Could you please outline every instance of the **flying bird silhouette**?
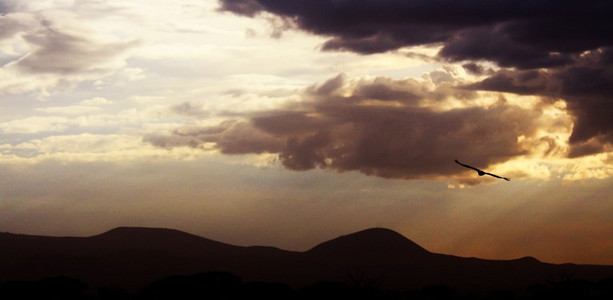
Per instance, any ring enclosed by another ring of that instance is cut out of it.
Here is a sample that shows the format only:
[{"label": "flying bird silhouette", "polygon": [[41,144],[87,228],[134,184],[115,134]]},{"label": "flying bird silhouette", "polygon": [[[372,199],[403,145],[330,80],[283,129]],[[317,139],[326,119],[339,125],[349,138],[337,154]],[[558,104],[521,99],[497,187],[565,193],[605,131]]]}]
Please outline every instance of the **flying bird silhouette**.
[{"label": "flying bird silhouette", "polygon": [[467,168],[474,170],[478,173],[479,176],[488,175],[501,179],[503,179],[507,181],[510,181],[510,179],[505,177],[503,177],[490,173],[486,172],[471,166],[464,164],[460,162],[456,159],[455,162],[460,165]]}]

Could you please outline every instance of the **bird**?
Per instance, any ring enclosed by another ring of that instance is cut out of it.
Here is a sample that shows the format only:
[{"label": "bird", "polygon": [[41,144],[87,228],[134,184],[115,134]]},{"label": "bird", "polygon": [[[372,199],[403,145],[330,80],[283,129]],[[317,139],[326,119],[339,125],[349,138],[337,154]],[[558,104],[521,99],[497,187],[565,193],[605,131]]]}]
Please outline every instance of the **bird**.
[{"label": "bird", "polygon": [[510,179],[505,177],[503,177],[490,173],[484,171],[479,169],[462,163],[455,159],[455,162],[460,165],[467,168],[474,170],[478,173],[479,176],[488,175],[501,179],[503,179],[507,181],[510,181]]}]

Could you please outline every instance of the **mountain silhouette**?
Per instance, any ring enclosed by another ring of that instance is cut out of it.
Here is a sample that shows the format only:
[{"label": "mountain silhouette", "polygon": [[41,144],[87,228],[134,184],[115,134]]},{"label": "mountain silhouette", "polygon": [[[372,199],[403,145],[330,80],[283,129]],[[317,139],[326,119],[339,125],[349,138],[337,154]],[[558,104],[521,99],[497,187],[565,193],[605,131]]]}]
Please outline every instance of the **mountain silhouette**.
[{"label": "mountain silhouette", "polygon": [[231,245],[208,239],[174,229],[158,228],[126,227],[118,227],[102,234],[89,238],[93,245],[124,250],[158,251],[188,253],[202,254],[204,252],[215,252],[220,251],[224,252],[229,251],[236,251],[242,247]]},{"label": "mountain silhouette", "polygon": [[220,271],[232,273],[249,282],[275,282],[297,287],[302,287],[321,281],[345,281],[349,278],[363,278],[381,279],[381,285],[387,288],[421,287],[436,284],[458,287],[485,288],[503,288],[541,284],[564,274],[572,274],[573,278],[595,282],[607,278],[613,278],[613,266],[597,265],[557,264],[543,263],[532,257],[527,257],[509,260],[493,260],[461,257],[430,252],[393,230],[381,228],[372,228],[341,236],[319,244],[304,252],[288,251],[272,247],[258,246],[247,247],[231,245],[172,229],[154,228],[120,227],[101,234],[88,237],[58,237],[0,233],[0,283],[17,280],[38,280],[45,277],[62,276],[77,278],[91,285],[134,289],[168,276]]},{"label": "mountain silhouette", "polygon": [[[369,256],[378,256],[382,253],[395,254],[391,256],[404,255],[417,256],[426,254],[430,252],[398,233],[392,230],[383,228],[374,228],[364,230],[351,234],[342,236],[320,244],[309,250],[308,253],[326,256],[332,256],[341,255],[346,257],[348,255],[357,255],[358,257]],[[347,249],[355,249],[360,251],[354,251],[347,253]]]}]

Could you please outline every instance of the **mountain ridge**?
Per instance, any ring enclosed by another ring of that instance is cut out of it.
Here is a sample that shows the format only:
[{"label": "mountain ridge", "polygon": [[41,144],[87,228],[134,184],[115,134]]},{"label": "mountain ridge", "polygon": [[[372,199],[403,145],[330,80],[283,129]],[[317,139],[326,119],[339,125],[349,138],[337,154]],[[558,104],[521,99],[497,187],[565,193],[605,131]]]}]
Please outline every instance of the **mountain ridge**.
[{"label": "mountain ridge", "polygon": [[330,248],[330,244],[335,244],[334,247],[375,246],[367,248],[367,250],[379,250],[381,246],[388,247],[400,247],[413,253],[428,252],[428,251],[409,239],[395,231],[390,229],[377,227],[378,228],[370,228],[362,230],[346,235],[342,235],[338,237],[321,243],[306,251],[308,252],[317,251],[325,251],[325,248]]},{"label": "mountain ridge", "polygon": [[97,286],[141,286],[167,276],[213,271],[227,271],[250,281],[280,282],[293,286],[303,286],[320,281],[343,281],[351,274],[359,272],[368,276],[385,278],[384,284],[389,287],[423,286],[431,284],[446,284],[452,286],[514,286],[541,283],[554,276],[565,273],[574,274],[580,279],[595,281],[605,278],[613,278],[613,266],[544,263],[533,257],[525,257],[508,260],[492,260],[477,258],[469,258],[430,252],[397,232],[387,228],[368,228],[322,242],[305,251],[299,252],[264,246],[238,246],[209,239],[174,229],[142,227],[118,227],[100,234],[87,237],[64,237],[34,236],[0,232],[0,283],[12,280],[34,280],[51,276],[67,276],[77,278]]}]

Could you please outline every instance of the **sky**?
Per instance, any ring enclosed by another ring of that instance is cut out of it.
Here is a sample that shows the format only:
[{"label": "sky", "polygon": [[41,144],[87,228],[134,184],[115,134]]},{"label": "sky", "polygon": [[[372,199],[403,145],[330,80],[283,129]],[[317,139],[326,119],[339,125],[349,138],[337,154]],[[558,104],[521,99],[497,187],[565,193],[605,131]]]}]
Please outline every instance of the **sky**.
[{"label": "sky", "polygon": [[[261,245],[302,252],[330,239],[373,227],[392,229],[432,252],[490,259],[511,259],[530,256],[549,263],[613,264],[613,30],[611,1],[472,0],[410,1],[376,0],[169,0],[165,1],[75,0],[0,0],[0,232],[61,236],[92,236],[120,226],[172,228],[238,246]],[[505,181],[473,171],[456,164],[454,160],[512,179]]]}]

